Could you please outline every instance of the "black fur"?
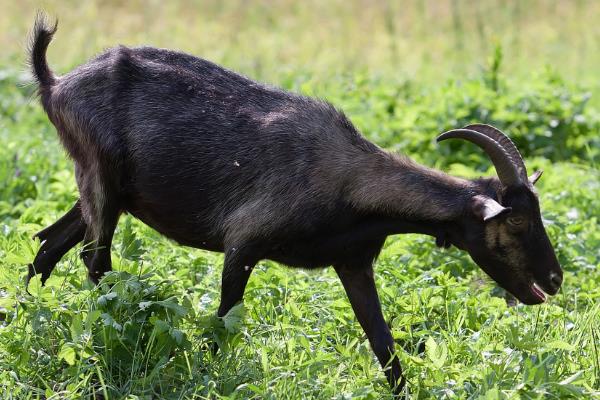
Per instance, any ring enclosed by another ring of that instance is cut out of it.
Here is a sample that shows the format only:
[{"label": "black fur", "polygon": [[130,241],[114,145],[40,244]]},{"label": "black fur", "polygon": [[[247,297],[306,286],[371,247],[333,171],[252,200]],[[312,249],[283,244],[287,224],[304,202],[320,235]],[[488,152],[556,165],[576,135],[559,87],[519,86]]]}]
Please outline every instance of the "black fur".
[{"label": "black fur", "polygon": [[[468,251],[484,270],[529,305],[540,301],[531,293],[532,278],[555,293],[563,277],[540,220],[537,200],[529,187],[514,188],[514,195],[502,188],[496,179],[469,181],[452,177],[388,153],[366,140],[342,113],[328,103],[257,83],[208,61],[178,52],[160,49],[116,47],[61,77],[54,77],[46,62],[45,51],[57,27],[50,28],[39,15],[34,28],[31,55],[33,71],[39,84],[42,103],[74,163],[80,199],[66,216],[37,235],[45,242],[30,268],[29,277],[39,272],[46,281],[57,261],[74,245],[83,240],[85,247],[82,257],[94,283],[111,268],[110,245],[120,213],[128,212],[168,237],[189,246],[226,253],[218,315],[223,317],[242,296],[253,266],[262,259],[271,259],[294,267],[313,268],[334,265],[357,315],[394,389],[399,392],[404,384],[399,362],[393,355],[393,339],[382,315],[374,283],[372,266],[388,234],[415,232],[436,236],[441,247],[453,244]],[[504,229],[503,219],[484,224],[472,202],[474,198],[497,199],[504,196],[515,210],[528,210],[534,234],[514,233],[509,238],[531,246],[519,250],[523,263],[512,265],[511,254],[497,250],[507,244],[491,240],[493,229]],[[530,267],[534,256],[530,248],[546,255],[543,264]],[[515,273],[507,273],[509,264]]]},{"label": "black fur", "polygon": [[51,27],[48,24],[43,14],[39,13],[38,12],[32,32],[29,52],[31,56],[30,60],[30,64],[34,72],[34,76],[38,83],[40,89],[50,86],[54,83],[54,75],[47,65],[46,56],[46,51],[49,44],[57,29],[58,21]]}]

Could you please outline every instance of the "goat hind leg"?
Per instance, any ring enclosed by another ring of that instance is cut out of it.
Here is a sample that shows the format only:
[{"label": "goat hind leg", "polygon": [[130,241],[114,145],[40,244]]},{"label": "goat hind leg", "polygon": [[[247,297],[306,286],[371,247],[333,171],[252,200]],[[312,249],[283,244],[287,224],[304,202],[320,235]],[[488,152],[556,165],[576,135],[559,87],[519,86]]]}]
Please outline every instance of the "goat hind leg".
[{"label": "goat hind leg", "polygon": [[88,276],[94,284],[98,284],[101,277],[107,272],[111,270],[111,244],[121,211],[118,202],[118,185],[110,178],[111,172],[100,169],[93,174],[89,173],[81,178],[79,183],[82,203],[84,207],[87,226],[84,237],[84,247],[80,255],[88,270]]},{"label": "goat hind leg", "polygon": [[89,226],[85,233],[84,243],[85,247],[82,253],[82,258],[88,269],[88,275],[94,284],[98,284],[99,281],[104,274],[111,270],[111,246],[113,237],[118,221],[120,213],[119,209],[105,204],[97,220],[98,226],[95,230]]},{"label": "goat hind leg", "polygon": [[72,248],[78,243],[83,240],[86,227],[81,214],[80,204],[79,199],[72,208],[63,216],[53,224],[34,235],[43,242],[32,264],[30,264],[28,269],[27,284],[34,275],[40,273],[42,285],[47,280],[58,261]]}]

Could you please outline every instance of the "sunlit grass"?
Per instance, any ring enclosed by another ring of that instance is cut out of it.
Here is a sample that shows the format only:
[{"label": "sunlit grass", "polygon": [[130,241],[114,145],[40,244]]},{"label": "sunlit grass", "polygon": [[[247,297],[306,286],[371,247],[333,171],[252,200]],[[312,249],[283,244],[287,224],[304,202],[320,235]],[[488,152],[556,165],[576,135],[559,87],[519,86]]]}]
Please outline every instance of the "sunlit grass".
[{"label": "sunlit grass", "polygon": [[425,1],[413,0],[398,2],[381,0],[371,1],[240,1],[197,0],[193,1],[109,1],[33,1],[5,2],[0,13],[0,47],[4,50],[0,65],[22,66],[26,34],[32,23],[36,8],[40,8],[59,18],[60,26],[56,41],[49,50],[50,63],[59,71],[66,71],[104,49],[118,44],[133,45],[145,44],[183,50],[228,66],[258,79],[278,83],[290,75],[301,73],[327,80],[342,73],[359,71],[393,81],[416,80],[426,82],[477,74],[496,45],[503,46],[508,61],[503,67],[509,75],[522,78],[546,66],[556,69],[568,80],[598,90],[597,67],[600,63],[600,28],[596,22],[600,13],[600,3],[595,1],[553,1],[541,0],[506,2],[495,0],[471,2],[464,0]]}]

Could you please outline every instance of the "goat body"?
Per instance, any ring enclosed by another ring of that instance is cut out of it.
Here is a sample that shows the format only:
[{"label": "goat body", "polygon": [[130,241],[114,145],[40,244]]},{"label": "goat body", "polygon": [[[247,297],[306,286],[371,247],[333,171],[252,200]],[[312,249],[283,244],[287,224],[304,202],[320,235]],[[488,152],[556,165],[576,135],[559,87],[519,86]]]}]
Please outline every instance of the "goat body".
[{"label": "goat body", "polygon": [[[321,267],[362,257],[367,253],[373,260],[392,227],[387,217],[409,217],[430,195],[422,182],[430,172],[405,159],[392,156],[366,140],[354,128],[343,114],[327,103],[261,85],[207,61],[167,50],[117,47],[57,80],[43,100],[65,146],[74,160],[82,199],[81,206],[86,224],[102,231],[103,218],[98,214],[128,212],[163,234],[185,245],[217,251],[243,247],[249,242],[260,249],[258,256],[305,268]],[[388,210],[376,210],[377,191],[391,191],[382,180],[385,169],[398,180],[402,171],[422,193],[407,189],[407,199],[394,196]],[[359,178],[367,183],[373,179],[371,193],[363,192],[357,185]],[[430,208],[426,211],[434,216],[436,210]]]}]

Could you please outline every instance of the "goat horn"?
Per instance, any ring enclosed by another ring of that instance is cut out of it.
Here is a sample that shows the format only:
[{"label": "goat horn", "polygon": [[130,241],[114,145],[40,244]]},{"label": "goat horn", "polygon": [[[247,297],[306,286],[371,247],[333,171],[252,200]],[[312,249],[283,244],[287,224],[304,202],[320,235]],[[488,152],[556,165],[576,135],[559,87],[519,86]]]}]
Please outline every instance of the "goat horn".
[{"label": "goat horn", "polygon": [[483,134],[497,141],[510,155],[513,162],[521,174],[521,178],[523,181],[527,181],[527,172],[525,164],[521,155],[513,141],[508,136],[498,129],[490,125],[484,124],[472,124],[463,128],[474,130]]},{"label": "goat horn", "polygon": [[483,149],[490,158],[496,170],[499,179],[504,186],[511,186],[521,184],[523,181],[518,166],[514,163],[510,154],[499,142],[480,132],[474,130],[462,128],[448,131],[442,134],[437,137],[437,142],[452,138],[463,139],[471,142]]}]

